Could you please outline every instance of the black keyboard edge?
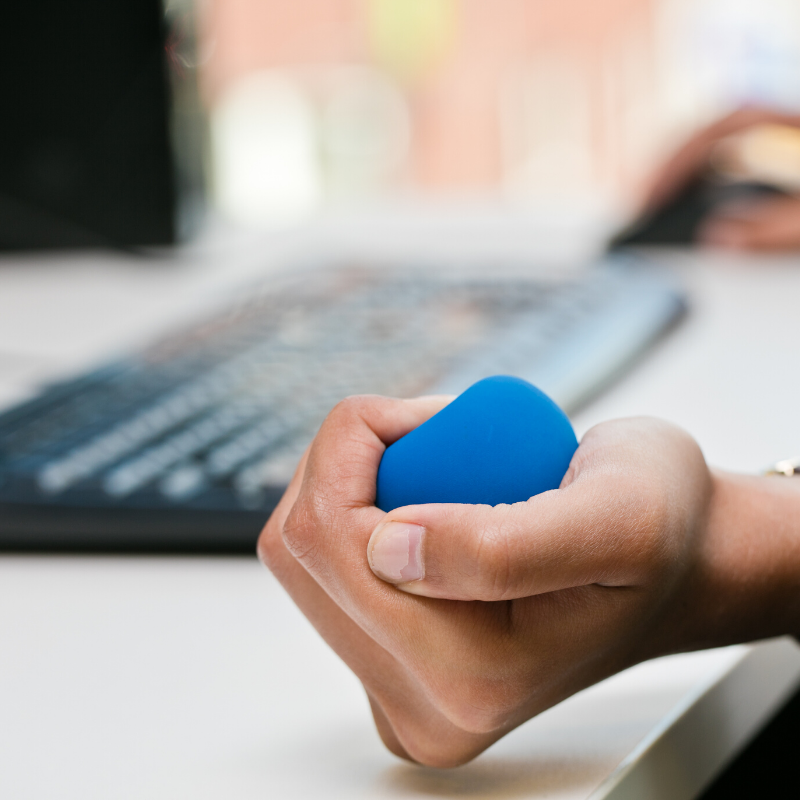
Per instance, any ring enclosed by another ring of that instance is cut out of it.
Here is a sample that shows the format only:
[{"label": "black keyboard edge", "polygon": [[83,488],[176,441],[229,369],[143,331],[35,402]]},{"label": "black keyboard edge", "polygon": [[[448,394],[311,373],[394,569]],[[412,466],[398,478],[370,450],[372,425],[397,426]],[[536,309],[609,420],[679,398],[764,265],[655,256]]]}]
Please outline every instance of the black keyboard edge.
[{"label": "black keyboard edge", "polygon": [[[254,555],[258,536],[271,512],[263,510],[230,512],[189,509],[121,509],[4,503],[0,507],[0,551],[24,553],[108,553]],[[268,499],[270,508],[276,506],[282,492],[275,490]],[[113,538],[108,535],[110,528],[115,532]],[[219,530],[224,530],[227,534],[222,538]]]}]

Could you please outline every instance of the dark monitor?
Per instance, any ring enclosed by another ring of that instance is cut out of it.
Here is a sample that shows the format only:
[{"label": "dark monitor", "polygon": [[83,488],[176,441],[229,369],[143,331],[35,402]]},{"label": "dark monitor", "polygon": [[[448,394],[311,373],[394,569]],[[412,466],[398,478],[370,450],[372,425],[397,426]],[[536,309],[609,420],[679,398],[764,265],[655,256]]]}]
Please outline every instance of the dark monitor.
[{"label": "dark monitor", "polygon": [[175,190],[169,127],[169,77],[165,52],[166,28],[160,0],[40,0],[4,3],[0,33],[0,249],[162,245],[175,241]]}]

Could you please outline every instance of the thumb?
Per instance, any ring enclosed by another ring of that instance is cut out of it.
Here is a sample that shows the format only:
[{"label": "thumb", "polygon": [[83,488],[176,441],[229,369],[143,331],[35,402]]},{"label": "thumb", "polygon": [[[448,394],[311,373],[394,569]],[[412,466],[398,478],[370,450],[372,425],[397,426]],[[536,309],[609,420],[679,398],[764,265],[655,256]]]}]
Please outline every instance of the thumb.
[{"label": "thumb", "polygon": [[406,592],[436,598],[491,601],[514,599],[597,582],[614,582],[613,573],[620,563],[618,531],[609,531],[610,521],[620,516],[592,494],[574,490],[573,486],[544,493],[521,503],[493,507],[482,505],[434,504],[404,507],[389,513],[372,533],[367,549],[369,565],[376,576]]}]

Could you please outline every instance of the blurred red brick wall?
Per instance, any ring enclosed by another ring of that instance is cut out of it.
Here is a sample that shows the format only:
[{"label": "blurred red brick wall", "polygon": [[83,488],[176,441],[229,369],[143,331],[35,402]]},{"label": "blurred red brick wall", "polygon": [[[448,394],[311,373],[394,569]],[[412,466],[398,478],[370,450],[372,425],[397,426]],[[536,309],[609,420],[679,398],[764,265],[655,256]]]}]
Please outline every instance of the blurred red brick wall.
[{"label": "blurred red brick wall", "polygon": [[[589,105],[588,133],[597,170],[620,171],[613,157],[621,133],[615,129],[614,115],[625,111],[616,107],[626,102],[624,89],[609,85],[609,69],[622,36],[637,38],[646,54],[652,35],[652,13],[657,0],[455,0],[454,33],[445,55],[424,75],[404,86],[412,110],[413,136],[410,171],[414,184],[435,189],[480,190],[498,185],[504,174],[504,157],[498,98],[508,74],[547,54],[569,62],[582,83]],[[200,23],[210,54],[203,78],[204,95],[209,103],[233,80],[254,70],[279,66],[374,63],[374,53],[369,41],[365,0],[209,0]],[[611,180],[623,180],[625,176],[613,175]]]}]

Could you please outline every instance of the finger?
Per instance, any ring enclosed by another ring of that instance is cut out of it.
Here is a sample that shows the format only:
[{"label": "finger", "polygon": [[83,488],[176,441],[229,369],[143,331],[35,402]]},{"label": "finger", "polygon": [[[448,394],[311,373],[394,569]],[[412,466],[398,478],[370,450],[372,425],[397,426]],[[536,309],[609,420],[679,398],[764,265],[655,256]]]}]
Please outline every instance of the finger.
[{"label": "finger", "polygon": [[434,396],[403,400],[374,396],[349,397],[337,405],[328,416],[315,439],[309,457],[312,466],[306,488],[322,491],[333,507],[354,508],[373,505],[375,498],[375,482],[379,463],[386,447],[426,421],[451,401],[452,397]]},{"label": "finger", "polygon": [[755,202],[746,207],[721,214],[707,221],[700,231],[699,238],[702,243],[713,246],[739,250],[770,251],[786,251],[800,248],[800,197],[781,197]]},{"label": "finger", "polygon": [[500,734],[475,734],[459,729],[430,702],[423,688],[404,667],[345,614],[292,556],[283,543],[280,530],[296,498],[297,489],[305,468],[306,456],[301,463],[282,501],[265,527],[259,540],[259,555],[300,609],[326,641],[364,684],[380,736],[388,748],[397,755],[434,766],[452,766],[472,758],[498,738]]},{"label": "finger", "polygon": [[690,139],[661,166],[651,179],[644,195],[641,213],[652,213],[671,200],[696,176],[701,173],[706,166],[716,140],[709,131],[703,131]]},{"label": "finger", "polygon": [[[311,448],[297,498],[282,524],[282,539],[288,550],[346,613],[372,636],[386,645],[385,627],[381,621],[381,610],[396,611],[397,595],[371,573],[366,557],[366,545],[373,530],[386,514],[374,506],[377,472],[385,446],[420,425],[447,403],[448,398],[424,398],[405,400],[366,396],[349,398],[338,405],[324,422]],[[400,605],[408,605],[407,599],[399,599]]]},{"label": "finger", "polygon": [[[325,640],[364,684],[379,734],[389,750],[396,755],[433,766],[448,767],[468,761],[501,737],[502,731],[478,734],[460,729],[435,707],[418,681],[388,652],[376,642],[339,608],[286,548],[281,535],[284,524],[297,499],[310,454],[310,446],[303,457],[283,497],[264,528],[258,542],[259,557],[273,573],[299,608]],[[388,440],[398,437],[419,424],[452,400],[450,396],[430,396],[409,402],[415,412],[404,425],[384,431]]]},{"label": "finger", "polygon": [[378,600],[376,594],[385,593],[385,585],[376,582],[366,562],[365,549],[370,534],[385,513],[374,506],[378,468],[386,446],[420,425],[445,405],[449,399],[440,397],[400,400],[373,396],[351,397],[336,406],[323,424],[311,448],[297,499],[282,526],[283,540],[289,550],[347,613],[363,625],[365,617],[358,614]]},{"label": "finger", "polygon": [[629,586],[641,581],[644,567],[649,572],[663,545],[658,524],[669,522],[664,512],[670,492],[669,478],[655,481],[660,461],[669,462],[669,449],[677,446],[669,439],[631,454],[630,441],[635,434],[635,422],[623,442],[614,442],[615,428],[600,428],[587,437],[575,457],[577,464],[563,488],[537,495],[526,502],[495,507],[451,504],[414,506],[393,510],[374,530],[366,551],[374,574],[408,593],[434,598],[489,601],[508,600],[594,584]]},{"label": "finger", "polygon": [[310,621],[332,647],[364,682],[375,683],[371,680],[373,669],[384,676],[387,682],[395,681],[399,666],[394,659],[374,642],[338,608],[287,550],[282,537],[283,528],[299,493],[311,449],[310,445],[304,454],[286,491],[264,528],[258,540],[258,554],[260,559],[271,571]]},{"label": "finger", "polygon": [[675,196],[692,178],[702,172],[707,166],[713,150],[720,140],[758,124],[767,123],[777,123],[796,126],[800,125],[800,116],[779,113],[773,110],[747,106],[732,113],[697,133],[673,154],[656,173],[645,193],[643,207],[646,212],[655,210]]},{"label": "finger", "polygon": [[[514,646],[506,605],[493,603],[475,604],[449,603],[404,593],[376,577],[368,565],[367,546],[371,533],[386,514],[374,506],[376,472],[386,442],[417,426],[440,406],[441,402],[393,400],[364,396],[341,404],[323,425],[311,449],[299,495],[284,525],[283,539],[289,551],[343,613],[408,670],[429,702],[459,729],[478,735],[499,736],[502,725],[515,724],[510,715],[518,709],[518,682],[512,681],[517,669],[510,653]],[[486,653],[492,654],[493,666],[487,671]],[[485,696],[495,697],[496,702],[486,705]]]},{"label": "finger", "polygon": [[472,758],[499,738],[500,734],[475,734],[458,728],[430,702],[424,689],[409,671],[368,635],[340,609],[286,549],[279,536],[271,537],[262,551],[268,554],[270,568],[299,608],[323,638],[363,683],[369,699],[378,732],[387,747],[396,755],[434,766],[452,766]]},{"label": "finger", "polygon": [[373,679],[373,669],[383,676],[389,684],[397,680],[397,672],[401,670],[395,660],[372,640],[339,609],[291,555],[282,540],[282,530],[298,495],[307,464],[311,445],[304,454],[284,495],[265,526],[258,540],[258,554],[260,559],[272,572],[305,615],[331,646],[363,681],[376,687]]},{"label": "finger", "polygon": [[306,448],[289,484],[279,502],[268,519],[259,537],[257,544],[257,554],[262,563],[269,568],[269,553],[268,549],[271,539],[271,533],[282,529],[298,495],[305,470],[311,445]]},{"label": "finger", "polygon": [[[406,424],[401,420],[399,426],[388,426],[386,433],[388,443],[395,440],[419,425],[452,401],[453,397],[446,395],[430,395],[417,398],[411,401],[399,401],[410,403],[416,413],[409,419],[405,420]],[[274,510],[264,530],[266,531],[271,521],[277,530],[282,530],[286,520],[298,496],[313,442],[306,449],[283,496]],[[262,539],[266,542],[263,532],[259,539],[258,550],[260,558],[261,554],[260,548]],[[261,558],[262,562],[266,564],[265,558]]]},{"label": "finger", "polygon": [[390,514],[391,519],[379,525],[372,534],[367,550],[370,566],[378,577],[411,594],[455,600],[504,601],[621,578],[614,570],[619,564],[618,549],[610,546],[608,535],[609,521],[619,516],[619,510],[603,496],[603,487],[596,484],[590,487],[579,483],[535,497],[526,502],[503,506],[437,505],[414,506],[398,509]]},{"label": "finger", "polygon": [[388,750],[398,757],[410,760],[413,760],[401,743],[394,728],[379,701],[367,689],[366,691],[376,729],[382,741]]},{"label": "finger", "polygon": [[[359,527],[351,512],[362,512],[359,518],[367,536],[384,514],[374,506],[377,472],[385,447],[420,425],[446,405],[452,398],[439,396],[402,400],[373,396],[351,397],[336,406],[323,424],[310,449],[303,478],[299,490],[299,498],[283,525],[283,538],[289,550],[320,581],[335,576],[338,566],[349,550],[337,536],[336,528],[343,525],[352,531]],[[353,566],[364,571],[365,563]],[[358,559],[364,561],[363,548]]]}]

